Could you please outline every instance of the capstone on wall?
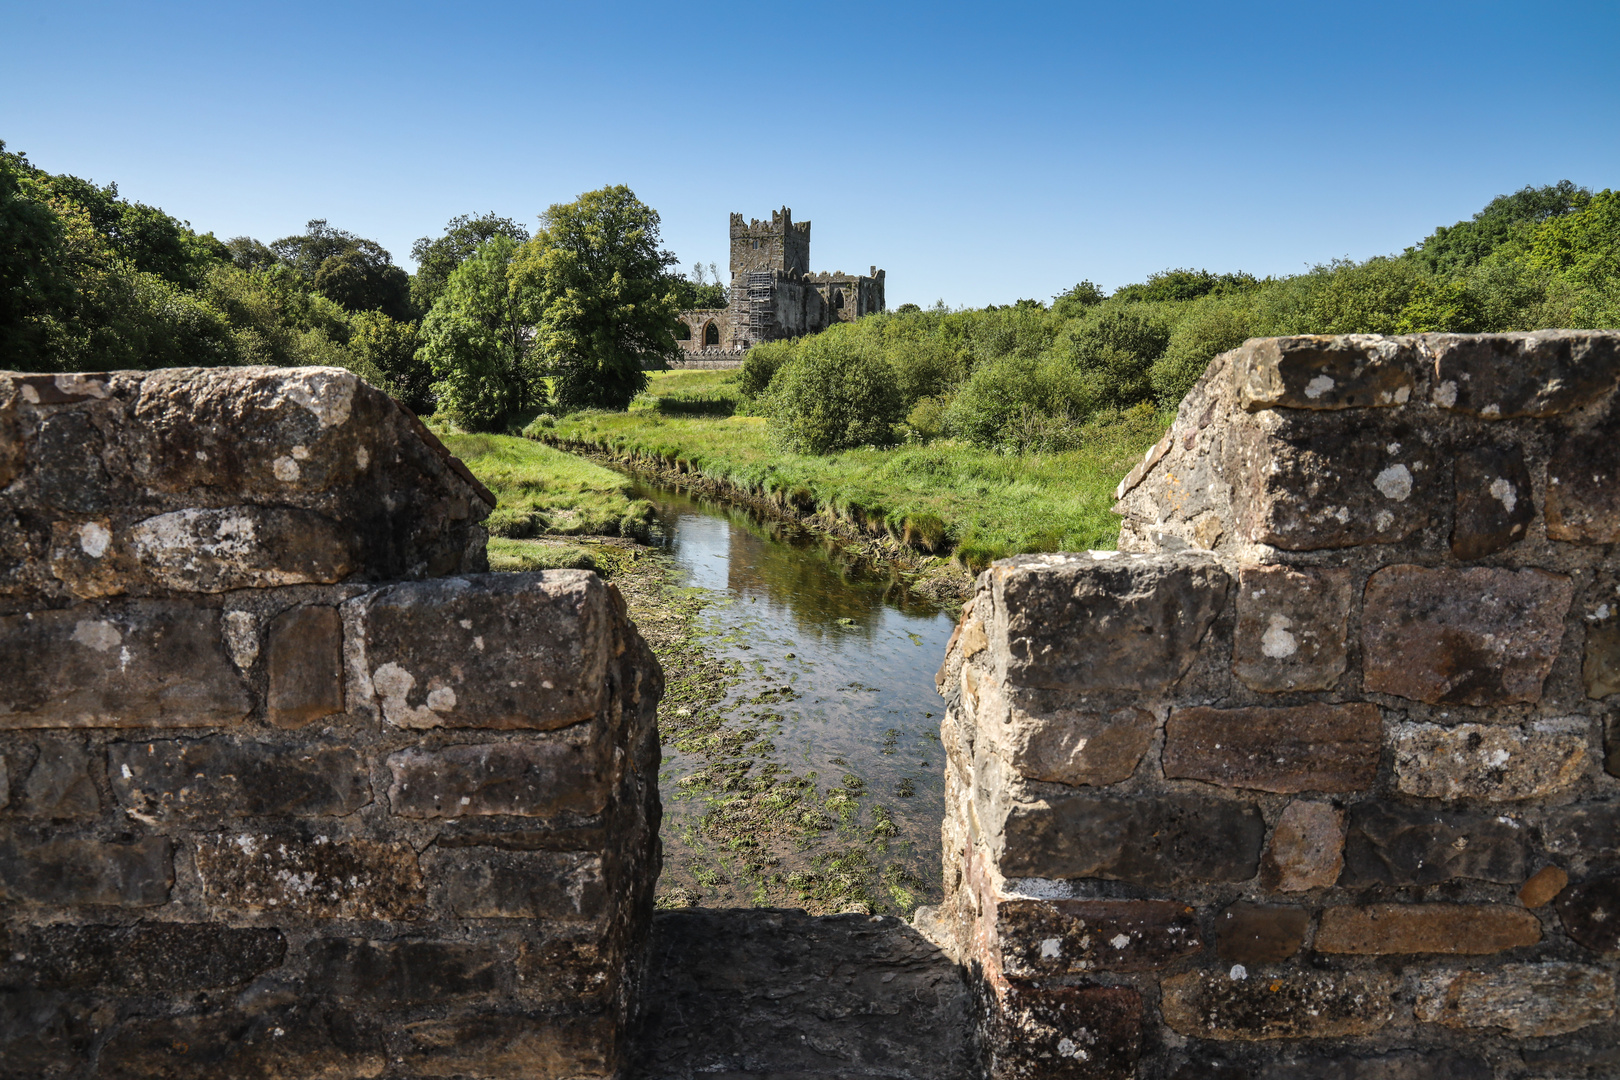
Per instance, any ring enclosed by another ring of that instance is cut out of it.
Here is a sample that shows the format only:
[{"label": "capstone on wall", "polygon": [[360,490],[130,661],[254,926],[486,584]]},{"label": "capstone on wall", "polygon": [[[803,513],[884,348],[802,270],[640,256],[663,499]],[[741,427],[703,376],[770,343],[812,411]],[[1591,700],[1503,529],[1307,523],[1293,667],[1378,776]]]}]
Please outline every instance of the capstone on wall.
[{"label": "capstone on wall", "polygon": [[0,377],[0,1077],[605,1077],[619,1074],[658,867],[655,712],[662,676],[612,588],[585,571],[487,575],[482,522],[494,500],[411,414],[345,371],[254,368]]},{"label": "capstone on wall", "polygon": [[946,901],[923,918],[978,979],[986,1069],[995,1078],[1568,1078],[1619,1074],[1620,752],[1615,708],[1620,681],[1620,335],[1584,331],[1498,335],[1258,339],[1218,358],[1182,404],[1172,428],[1120,486],[1121,551],[1016,557],[983,573],[939,674],[947,751]]}]

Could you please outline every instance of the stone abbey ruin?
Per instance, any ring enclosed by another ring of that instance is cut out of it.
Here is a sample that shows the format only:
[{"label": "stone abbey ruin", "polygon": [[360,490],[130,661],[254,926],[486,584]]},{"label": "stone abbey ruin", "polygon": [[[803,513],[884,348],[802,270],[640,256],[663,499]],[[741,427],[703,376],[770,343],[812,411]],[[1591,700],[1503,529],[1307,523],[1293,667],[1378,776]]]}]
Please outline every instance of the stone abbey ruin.
[{"label": "stone abbey ruin", "polygon": [[783,207],[767,221],[745,220],[741,214],[730,215],[730,302],[726,308],[680,311],[684,366],[735,366],[753,344],[818,332],[840,321],[848,322],[885,309],[885,272],[873,266],[868,276],[809,271],[811,221],[793,222],[790,208]]},{"label": "stone abbey ruin", "polygon": [[1121,551],[1019,556],[983,572],[936,677],[946,704],[945,900],[914,921],[765,910],[652,912],[659,865],[656,710],[662,677],[612,587],[586,571],[485,574],[487,493],[412,415],[337,369],[240,369],[0,377],[0,1077],[164,1078],[993,1077],[1003,1080],[1563,1080],[1620,1076],[1620,555],[1620,333],[1264,339],[1217,358],[1164,436],[1120,486]]}]

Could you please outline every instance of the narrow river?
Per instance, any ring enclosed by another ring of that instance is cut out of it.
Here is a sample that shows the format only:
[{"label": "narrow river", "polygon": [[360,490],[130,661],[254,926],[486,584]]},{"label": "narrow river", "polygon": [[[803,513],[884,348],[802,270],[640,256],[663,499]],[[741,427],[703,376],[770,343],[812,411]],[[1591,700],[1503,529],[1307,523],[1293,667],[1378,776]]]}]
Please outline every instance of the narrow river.
[{"label": "narrow river", "polygon": [[938,737],[941,703],[932,681],[954,624],[948,613],[910,593],[888,568],[855,559],[837,541],[730,506],[643,484],[634,494],[656,505],[681,582],[703,606],[693,623],[695,644],[726,666],[729,680],[702,736],[673,737],[666,722],[661,787],[666,868],[659,888],[665,904],[808,906],[812,911],[865,910],[902,913],[939,897],[943,754]]}]

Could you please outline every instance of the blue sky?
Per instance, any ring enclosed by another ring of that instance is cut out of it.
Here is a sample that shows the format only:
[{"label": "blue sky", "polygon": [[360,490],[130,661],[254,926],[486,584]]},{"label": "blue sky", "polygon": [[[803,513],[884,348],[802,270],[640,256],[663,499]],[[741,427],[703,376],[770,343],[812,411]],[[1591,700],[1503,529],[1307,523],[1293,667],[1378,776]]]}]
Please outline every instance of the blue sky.
[{"label": "blue sky", "polygon": [[727,213],[762,216],[785,203],[813,223],[813,269],[888,269],[888,301],[972,305],[1051,295],[1086,277],[1110,289],[1173,265],[1280,275],[1334,257],[1393,252],[1509,190],[1568,178],[1594,188],[1620,186],[1620,3],[865,3],[102,4],[0,0],[0,138],[44,168],[104,181],[219,235],[275,239],[315,217],[380,241],[406,266],[411,242],[458,213],[491,210],[529,222],[546,206],[607,183],[626,183],[662,214],[665,241],[683,260],[725,263]]}]

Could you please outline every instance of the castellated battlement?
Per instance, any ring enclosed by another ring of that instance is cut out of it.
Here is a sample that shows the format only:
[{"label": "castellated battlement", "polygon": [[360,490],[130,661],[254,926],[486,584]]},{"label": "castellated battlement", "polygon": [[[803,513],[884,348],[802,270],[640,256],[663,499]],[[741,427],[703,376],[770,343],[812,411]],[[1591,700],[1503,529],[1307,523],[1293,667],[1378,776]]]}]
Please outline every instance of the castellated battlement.
[{"label": "castellated battlement", "polygon": [[784,207],[772,212],[770,220],[749,219],[745,226],[743,214],[733,212],[730,217],[732,235],[736,235],[739,231],[750,234],[759,235],[784,232],[789,230],[801,234],[808,240],[812,223],[808,221],[794,223],[791,217],[791,208]]}]

